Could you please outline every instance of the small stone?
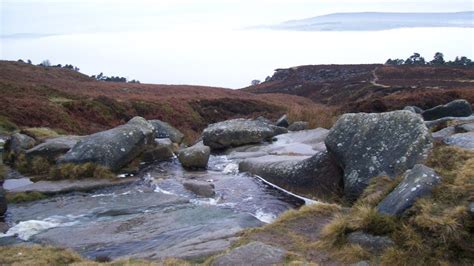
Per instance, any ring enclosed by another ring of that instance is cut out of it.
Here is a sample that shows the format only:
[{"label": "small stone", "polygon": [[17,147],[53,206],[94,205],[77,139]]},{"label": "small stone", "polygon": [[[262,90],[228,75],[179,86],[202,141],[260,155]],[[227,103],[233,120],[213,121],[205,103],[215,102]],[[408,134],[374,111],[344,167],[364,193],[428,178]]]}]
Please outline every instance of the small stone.
[{"label": "small stone", "polygon": [[289,125],[288,118],[286,114],[284,115],[277,120],[275,124],[276,126],[281,127],[287,128]]},{"label": "small stone", "polygon": [[352,244],[357,244],[370,251],[375,252],[381,252],[385,249],[394,245],[394,243],[389,237],[385,236],[377,236],[373,235],[360,231],[350,233],[347,237],[347,241]]},{"label": "small stone", "polygon": [[206,182],[202,181],[197,181],[191,180],[193,181],[186,181],[182,184],[187,190],[191,191],[197,195],[200,196],[204,197],[211,198],[215,196],[215,186],[211,183]]},{"label": "small stone", "polygon": [[209,160],[210,154],[210,148],[202,144],[200,141],[199,143],[191,147],[183,149],[178,152],[178,158],[181,163],[183,167],[190,169],[201,169],[206,168]]},{"label": "small stone", "polygon": [[299,131],[306,130],[308,127],[309,123],[304,121],[297,121],[293,123],[288,127],[289,132],[290,131]]}]

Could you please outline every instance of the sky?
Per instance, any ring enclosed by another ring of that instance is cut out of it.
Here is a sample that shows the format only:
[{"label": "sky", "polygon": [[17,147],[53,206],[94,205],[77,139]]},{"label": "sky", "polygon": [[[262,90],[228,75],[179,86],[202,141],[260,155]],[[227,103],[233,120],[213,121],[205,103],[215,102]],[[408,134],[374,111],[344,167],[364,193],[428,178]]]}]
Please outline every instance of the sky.
[{"label": "sky", "polygon": [[263,79],[277,68],[308,64],[357,63],[382,63],[388,58],[400,57],[405,58],[416,51],[430,57],[437,51],[441,51],[451,58],[458,55],[473,56],[474,29],[413,29],[366,33],[332,33],[316,32],[308,33],[247,30],[253,26],[278,24],[285,21],[341,12],[453,12],[474,10],[474,0],[426,0],[422,1],[394,0],[363,0],[190,0],[63,0],[0,0],[0,58],[5,60],[30,59],[36,64],[47,58],[54,64],[71,64],[79,66],[82,72],[91,75],[103,72],[107,75],[118,75],[148,83],[208,85],[235,88],[246,86],[253,79]]}]

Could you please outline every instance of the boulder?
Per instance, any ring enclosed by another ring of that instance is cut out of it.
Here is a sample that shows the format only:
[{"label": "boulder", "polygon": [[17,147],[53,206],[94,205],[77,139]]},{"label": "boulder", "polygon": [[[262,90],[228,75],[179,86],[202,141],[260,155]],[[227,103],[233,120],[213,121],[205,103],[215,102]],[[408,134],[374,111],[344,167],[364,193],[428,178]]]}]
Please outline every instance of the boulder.
[{"label": "boulder", "polygon": [[0,233],[1,233],[5,234],[9,229],[9,227],[7,223],[3,222],[0,221]]},{"label": "boulder", "polygon": [[466,117],[472,115],[471,104],[467,101],[462,99],[458,99],[449,103],[445,105],[436,106],[436,107],[423,111],[422,115],[425,120],[430,121],[446,117]]},{"label": "boulder", "polygon": [[0,185],[0,217],[3,217],[5,213],[7,210],[7,204],[5,194],[5,190]]},{"label": "boulder", "polygon": [[190,180],[191,181],[186,181],[182,184],[187,190],[191,191],[197,195],[200,196],[210,198],[215,196],[215,186],[212,184],[204,181],[200,181]]},{"label": "boulder", "polygon": [[431,121],[425,121],[425,125],[430,129],[437,128],[442,128],[447,127],[448,124],[454,124],[469,123],[473,123],[474,121],[474,115],[470,115],[472,116],[464,117],[445,117]]},{"label": "boulder", "polygon": [[203,145],[201,141],[200,143],[188,148],[183,149],[178,152],[178,158],[183,167],[187,168],[192,169],[206,168],[209,160],[210,154],[210,147]]},{"label": "boulder", "polygon": [[20,153],[25,151],[35,146],[36,142],[32,137],[22,134],[18,133],[14,133],[10,138],[5,144],[5,149],[6,151],[10,151],[14,153]]},{"label": "boulder", "polygon": [[384,175],[394,178],[424,160],[432,146],[431,134],[420,116],[409,111],[395,111],[384,113],[371,113],[345,114],[339,119],[329,133],[325,141],[327,149],[335,158],[344,171],[344,195],[350,200],[355,200],[368,185],[373,177]]},{"label": "boulder", "polygon": [[71,163],[80,164],[90,162],[105,166],[115,171],[125,166],[148,148],[154,145],[154,129],[152,125],[142,117],[135,117],[126,124],[106,131],[96,133],[85,137],[81,140],[70,150],[62,157],[57,161],[60,163]]},{"label": "boulder", "polygon": [[269,140],[274,136],[280,133],[285,133],[286,129],[274,126],[261,121],[245,119],[233,119],[209,125],[204,131],[202,136],[204,145],[208,146],[212,149],[222,149],[249,144],[259,143],[265,140]]},{"label": "boulder", "polygon": [[456,133],[455,128],[454,126],[450,126],[437,131],[432,133],[432,137],[434,141],[444,141],[444,139]]},{"label": "boulder", "polygon": [[378,204],[377,208],[380,213],[388,215],[399,215],[412,206],[418,198],[425,196],[430,195],[433,188],[441,181],[441,177],[436,174],[433,169],[417,163],[412,169],[407,171],[403,176],[403,178],[399,185]]},{"label": "boulder", "polygon": [[258,158],[250,158],[242,161],[239,165],[239,171],[246,172],[259,176],[267,181],[291,192],[308,197],[315,197],[325,199],[330,199],[340,195],[342,190],[342,171],[332,156],[326,152],[320,152],[311,157],[289,156],[266,156]]},{"label": "boulder", "polygon": [[348,234],[347,239],[348,243],[353,244],[357,244],[363,247],[363,248],[372,252],[380,253],[385,249],[390,247],[394,245],[394,243],[389,237],[385,236],[377,236],[373,235],[360,231],[356,231]]},{"label": "boulder", "polygon": [[26,156],[30,159],[38,156],[46,158],[51,162],[55,161],[58,157],[67,153],[70,149],[76,145],[78,141],[83,138],[79,136],[65,136],[63,137],[54,138],[50,139],[46,139],[44,143],[38,145],[26,151]]},{"label": "boulder", "polygon": [[254,120],[269,124],[274,124],[271,122],[272,121],[262,116],[260,116],[258,117]]},{"label": "boulder", "polygon": [[286,114],[284,115],[277,120],[275,124],[276,126],[281,127],[287,128],[289,125],[289,123],[287,115]]},{"label": "boulder", "polygon": [[177,143],[179,144],[183,141],[184,137],[184,134],[180,132],[180,131],[169,124],[160,120],[149,120],[149,121],[153,126],[155,129],[155,138],[169,138],[173,143]]},{"label": "boulder", "polygon": [[229,253],[216,257],[210,265],[217,266],[240,265],[277,265],[283,264],[287,252],[284,249],[265,244],[261,242],[252,242],[234,249],[229,252]]},{"label": "boulder", "polygon": [[466,133],[460,133],[452,135],[444,139],[444,141],[446,144],[455,146],[460,147],[466,149],[474,150],[474,132],[468,132]]},{"label": "boulder", "polygon": [[424,110],[416,106],[407,106],[402,110],[405,110],[410,111],[414,113],[421,114],[423,111]]},{"label": "boulder", "polygon": [[309,123],[304,121],[297,121],[293,123],[288,127],[289,132],[290,131],[299,131],[306,130],[308,127]]},{"label": "boulder", "polygon": [[173,143],[170,139],[166,138],[162,138],[164,139],[155,139],[155,145],[149,148],[143,153],[142,157],[143,161],[149,162],[153,162],[166,161],[172,159],[174,156],[174,147]]}]

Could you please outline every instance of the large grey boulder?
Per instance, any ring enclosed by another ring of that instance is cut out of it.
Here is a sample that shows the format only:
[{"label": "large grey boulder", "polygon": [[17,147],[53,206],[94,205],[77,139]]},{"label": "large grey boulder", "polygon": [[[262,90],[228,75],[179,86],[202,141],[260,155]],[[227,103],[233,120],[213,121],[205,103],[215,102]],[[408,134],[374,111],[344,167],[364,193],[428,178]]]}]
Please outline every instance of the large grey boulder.
[{"label": "large grey boulder", "polygon": [[177,143],[179,144],[183,141],[184,137],[184,134],[182,133],[177,129],[172,126],[168,123],[160,120],[149,120],[149,121],[155,129],[155,138],[169,138],[173,143]]},{"label": "large grey boulder", "polygon": [[342,171],[332,156],[326,152],[320,152],[310,158],[295,156],[266,156],[258,158],[251,158],[241,161],[239,165],[239,171],[246,172],[259,176],[269,182],[294,193],[305,196],[326,199],[330,199],[340,195],[342,190]]},{"label": "large grey boulder", "polygon": [[436,106],[436,107],[423,111],[422,115],[424,119],[429,121],[434,120],[445,117],[466,117],[472,114],[471,104],[467,101],[462,99],[458,99],[449,103],[445,105]]},{"label": "large grey boulder", "polygon": [[206,168],[209,160],[210,154],[210,148],[202,144],[202,142],[200,142],[195,145],[191,147],[183,149],[178,152],[178,158],[183,167],[190,169]]},{"label": "large grey boulder", "polygon": [[385,249],[390,247],[394,245],[394,243],[389,237],[385,236],[377,236],[373,235],[360,231],[350,233],[347,237],[347,241],[352,244],[357,244],[368,250],[372,252],[381,252]]},{"label": "large grey boulder", "polygon": [[297,121],[293,123],[288,127],[289,132],[290,131],[299,131],[306,130],[308,128],[309,124],[308,122],[302,121]]},{"label": "large grey boulder", "polygon": [[8,151],[15,153],[20,153],[25,151],[35,146],[36,141],[32,137],[22,134],[18,133],[14,133],[10,138],[5,144],[5,150]]},{"label": "large grey boulder", "polygon": [[413,166],[413,169],[407,171],[404,175],[402,180],[398,186],[378,204],[377,208],[380,213],[388,215],[399,215],[412,206],[418,198],[430,195],[433,188],[441,181],[441,177],[436,174],[433,169],[420,164]]},{"label": "large grey boulder", "polygon": [[260,143],[265,140],[269,140],[276,135],[287,132],[287,130],[261,121],[246,119],[233,119],[209,125],[203,132],[202,136],[204,145],[208,146],[212,149],[222,149],[250,144]]},{"label": "large grey boulder", "polygon": [[261,242],[252,242],[250,243],[239,247],[232,250],[228,253],[217,257],[213,261],[211,265],[216,266],[225,266],[232,265],[236,266],[243,265],[241,266],[266,265],[270,265],[283,264],[287,252],[284,249],[265,244]]},{"label": "large grey boulder", "polygon": [[287,115],[285,114],[276,121],[275,125],[281,127],[287,128],[289,125],[289,123]]},{"label": "large grey boulder", "polygon": [[7,210],[7,204],[5,195],[5,191],[1,185],[0,188],[0,217],[3,217],[5,213]]},{"label": "large grey boulder", "polygon": [[197,195],[204,197],[210,198],[215,196],[215,186],[211,183],[210,183],[203,181],[190,180],[184,182],[183,185],[186,189],[193,192]]},{"label": "large grey boulder", "polygon": [[335,158],[344,171],[344,194],[350,200],[355,200],[368,185],[373,177],[387,175],[392,178],[401,174],[426,158],[428,152],[432,147],[431,135],[420,116],[409,111],[395,111],[393,112],[371,114],[363,113],[343,115],[331,130],[325,141],[328,150]]},{"label": "large grey boulder", "polygon": [[71,163],[80,164],[90,162],[105,166],[115,171],[120,169],[129,163],[148,148],[154,144],[154,128],[148,121],[140,117],[135,117],[126,124],[109,130],[86,136],[81,140],[59,160],[59,163]]},{"label": "large grey boulder", "polygon": [[444,141],[446,144],[455,146],[460,147],[465,149],[469,149],[474,150],[474,132],[469,132],[465,133],[460,133],[452,135],[444,139]]},{"label": "large grey boulder", "polygon": [[59,137],[50,139],[46,139],[45,142],[38,145],[26,151],[26,156],[31,159],[38,156],[46,158],[50,161],[54,161],[60,156],[66,153],[73,147],[77,144],[77,142],[84,137],[78,136],[65,136],[63,137]]}]

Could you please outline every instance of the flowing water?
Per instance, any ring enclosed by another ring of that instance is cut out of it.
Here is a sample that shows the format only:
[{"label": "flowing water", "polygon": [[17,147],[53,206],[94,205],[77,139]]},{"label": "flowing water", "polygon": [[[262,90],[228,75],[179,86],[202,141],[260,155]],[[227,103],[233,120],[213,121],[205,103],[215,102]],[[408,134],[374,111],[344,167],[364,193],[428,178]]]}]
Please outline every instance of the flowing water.
[{"label": "flowing water", "polygon": [[[154,259],[163,257],[200,258],[226,249],[235,238],[236,233],[246,228],[260,226],[273,220],[284,211],[301,206],[304,201],[274,188],[257,178],[238,172],[237,162],[224,155],[211,155],[208,170],[189,172],[183,169],[176,160],[148,165],[143,168],[140,174],[141,179],[131,186],[119,186],[95,191],[91,193],[70,193],[35,202],[9,205],[7,220],[12,227],[7,233],[0,238],[0,243],[25,242],[43,243],[72,248],[90,258],[105,256],[112,258],[125,257],[148,258]],[[191,179],[214,183],[216,196],[212,198],[205,198],[197,196],[183,187],[182,182]]]}]

